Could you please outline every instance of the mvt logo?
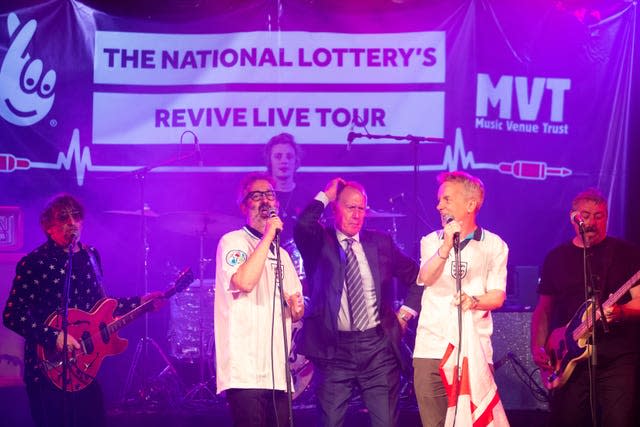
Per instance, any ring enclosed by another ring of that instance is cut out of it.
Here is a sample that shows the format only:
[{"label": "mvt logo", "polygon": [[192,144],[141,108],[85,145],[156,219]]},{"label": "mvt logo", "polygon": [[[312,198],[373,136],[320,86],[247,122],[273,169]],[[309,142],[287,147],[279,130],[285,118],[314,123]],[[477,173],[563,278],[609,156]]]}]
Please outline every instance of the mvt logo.
[{"label": "mvt logo", "polygon": [[33,58],[26,50],[36,31],[37,22],[33,19],[22,25],[16,13],[9,13],[7,21],[7,27],[10,38],[10,44],[0,67],[0,115],[9,122],[21,126],[29,126],[41,120],[50,111],[54,101],[54,91],[56,80],[56,74],[54,70],[49,70],[45,72],[42,60]]},{"label": "mvt logo", "polygon": [[[565,93],[571,88],[571,80],[564,78],[555,78],[535,77],[531,80],[524,76],[518,76],[502,75],[494,86],[489,74],[479,73],[477,77],[476,110],[476,128],[513,131],[518,132],[560,134],[569,134],[568,125],[563,123],[564,119]],[[487,119],[489,105],[498,110],[498,119]],[[543,106],[548,107],[549,115],[540,118],[543,101],[547,103]],[[514,97],[517,105],[517,117],[512,117],[514,111],[512,107]]]}]

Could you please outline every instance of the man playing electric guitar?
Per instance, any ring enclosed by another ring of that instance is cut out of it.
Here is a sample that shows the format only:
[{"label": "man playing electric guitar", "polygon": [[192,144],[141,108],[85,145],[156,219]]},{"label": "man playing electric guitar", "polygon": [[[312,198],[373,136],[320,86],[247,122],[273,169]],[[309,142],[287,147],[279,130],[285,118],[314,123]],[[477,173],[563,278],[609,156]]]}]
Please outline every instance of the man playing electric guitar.
[{"label": "man playing electric guitar", "polygon": [[[62,194],[52,198],[40,216],[40,223],[47,237],[46,242],[19,261],[12,287],[3,315],[4,325],[25,338],[25,368],[24,375],[31,413],[36,426],[105,426],[106,422],[101,387],[94,381],[80,391],[64,393],[49,381],[36,354],[36,347],[40,346],[50,352],[62,351],[64,336],[59,329],[47,325],[47,320],[51,314],[60,310],[69,259],[69,249],[73,253],[69,297],[69,308],[90,311],[98,301],[105,297],[101,282],[102,271],[97,250],[79,241],[84,219],[84,207],[72,195]],[[156,309],[163,305],[162,292],[154,292],[141,297],[119,298],[115,314],[119,316],[150,300]],[[67,345],[69,349],[80,350],[80,342],[68,334]]]},{"label": "man playing electric guitar", "polygon": [[[604,331],[602,321],[597,321],[595,329],[598,363],[595,368],[596,416],[598,426],[630,427],[637,422],[634,404],[638,391],[638,366],[640,351],[639,327],[640,311],[640,288],[637,281],[628,282],[640,268],[640,249],[630,243],[606,235],[608,210],[606,200],[597,189],[588,189],[575,197],[572,203],[571,218],[575,231],[573,239],[553,249],[545,258],[538,290],[539,300],[532,317],[531,332],[531,350],[534,362],[539,366],[551,392],[549,426],[591,426],[591,416],[589,376],[590,327],[583,336],[576,340],[590,310],[584,310],[585,295],[583,261],[583,243],[579,227],[583,229],[598,301],[602,303],[608,332]],[[628,290],[621,295],[615,295],[621,287]],[[567,327],[564,334],[558,328]]]}]

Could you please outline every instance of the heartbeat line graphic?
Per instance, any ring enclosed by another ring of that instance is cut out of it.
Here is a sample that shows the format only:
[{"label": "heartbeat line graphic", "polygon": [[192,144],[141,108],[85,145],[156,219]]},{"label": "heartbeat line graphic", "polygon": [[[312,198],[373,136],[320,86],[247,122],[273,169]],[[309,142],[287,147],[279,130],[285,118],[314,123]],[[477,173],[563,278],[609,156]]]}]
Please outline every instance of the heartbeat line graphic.
[{"label": "heartbeat line graphic", "polygon": [[497,164],[487,163],[476,163],[472,151],[465,152],[461,129],[457,127],[456,132],[453,150],[449,145],[445,149],[443,161],[439,169],[429,169],[425,168],[424,170],[456,170],[459,162],[461,163],[463,169],[482,169],[497,170],[501,173],[505,174],[509,174],[517,178],[535,180],[545,180],[549,176],[567,177],[573,173],[570,169],[562,167],[549,167],[546,162],[535,161],[519,160],[512,162],[501,162]]},{"label": "heartbeat line graphic", "polygon": [[[423,164],[418,166],[419,171],[455,171],[460,166],[464,169],[480,169],[495,170],[503,174],[507,174],[519,179],[544,180],[551,176],[560,177],[569,177],[573,171],[564,167],[549,167],[546,162],[526,160],[519,160],[511,162],[489,163],[476,163],[472,150],[467,152],[464,143],[461,128],[456,128],[454,147],[447,146],[444,151],[442,163],[427,165]],[[309,167],[302,166],[299,171],[304,172],[409,172],[413,171],[413,166],[381,166],[343,167],[321,166]]]},{"label": "heartbeat line graphic", "polygon": [[[519,160],[511,162],[489,163],[480,163],[476,162],[472,151],[466,151],[460,127],[456,131],[454,145],[445,147],[442,163],[438,164],[426,165],[419,165],[419,171],[456,171],[460,165],[462,169],[479,169],[494,170],[520,179],[539,180],[545,180],[549,177],[569,177],[573,171],[564,167],[549,167],[546,162],[527,160]],[[89,147],[81,148],[79,129],[74,129],[66,154],[60,151],[56,163],[37,162],[24,158],[20,158],[8,153],[0,153],[0,172],[8,173],[20,170],[39,169],[62,170],[70,170],[74,164],[78,186],[84,185],[85,172],[134,172],[142,167],[138,166],[93,165]],[[299,172],[409,172],[413,170],[413,166],[302,166]],[[257,170],[255,166],[162,166],[151,169],[154,172],[202,172],[206,173],[215,172],[248,172]]]}]

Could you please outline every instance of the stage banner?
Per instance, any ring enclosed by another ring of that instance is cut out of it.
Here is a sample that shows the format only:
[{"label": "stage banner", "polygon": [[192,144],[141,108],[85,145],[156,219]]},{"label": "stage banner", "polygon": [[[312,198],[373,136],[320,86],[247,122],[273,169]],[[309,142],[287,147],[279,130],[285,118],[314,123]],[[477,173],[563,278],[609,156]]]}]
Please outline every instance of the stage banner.
[{"label": "stage banner", "polygon": [[137,207],[143,173],[147,200],[158,210],[212,209],[235,212],[233,191],[243,172],[264,169],[263,144],[277,132],[293,133],[305,153],[298,179],[320,189],[332,176],[341,175],[360,180],[370,188],[371,206],[388,209],[388,199],[400,193],[407,199],[402,234],[409,250],[428,232],[440,225],[434,208],[437,172],[463,169],[480,177],[487,185],[487,199],[480,218],[482,224],[501,235],[511,246],[512,261],[521,265],[538,265],[547,249],[572,235],[567,213],[572,196],[589,186],[597,186],[610,198],[611,234],[622,234],[625,190],[623,175],[626,159],[636,6],[633,2],[612,3],[609,9],[591,9],[568,2],[520,2],[489,0],[423,2],[368,12],[318,6],[322,3],[285,1],[278,12],[270,1],[239,2],[238,6],[213,13],[159,18],[113,15],[92,8],[78,0],[51,0],[24,9],[4,10],[0,17],[0,203],[37,210],[45,197],[62,190],[80,194],[93,211]]}]

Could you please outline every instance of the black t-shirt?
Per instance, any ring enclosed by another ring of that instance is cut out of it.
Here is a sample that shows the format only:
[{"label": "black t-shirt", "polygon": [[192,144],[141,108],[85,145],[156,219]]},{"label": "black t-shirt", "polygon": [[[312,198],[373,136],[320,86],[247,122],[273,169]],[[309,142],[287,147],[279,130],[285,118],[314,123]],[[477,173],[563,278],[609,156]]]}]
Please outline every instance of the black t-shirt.
[{"label": "black t-shirt", "polygon": [[[570,321],[585,300],[583,250],[568,242],[554,248],[544,260],[538,294],[552,296],[553,302],[550,323],[550,330],[564,326]],[[595,287],[600,290],[599,301],[604,302],[640,269],[640,249],[630,243],[611,237],[606,237],[603,241],[589,249],[592,269],[595,279]],[[611,324],[609,333],[603,335],[601,327],[597,327],[598,354],[613,356],[623,353],[640,351],[640,329],[637,322],[626,322]],[[630,293],[626,292],[616,303],[624,304],[630,300]]]},{"label": "black t-shirt", "polygon": [[309,191],[305,191],[297,186],[291,191],[276,191],[277,196],[280,206],[279,215],[284,223],[284,227],[281,240],[283,244],[289,241],[293,242],[293,230],[299,214],[310,201],[313,195],[308,195]]}]

